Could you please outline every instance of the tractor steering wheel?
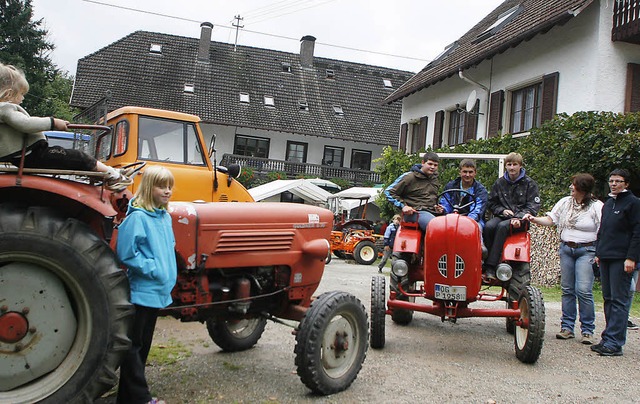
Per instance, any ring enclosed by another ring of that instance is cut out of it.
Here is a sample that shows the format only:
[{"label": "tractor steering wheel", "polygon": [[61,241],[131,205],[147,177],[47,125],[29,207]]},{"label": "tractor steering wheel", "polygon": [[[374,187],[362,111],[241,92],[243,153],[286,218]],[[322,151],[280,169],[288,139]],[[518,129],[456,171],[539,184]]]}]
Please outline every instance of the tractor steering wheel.
[{"label": "tractor steering wheel", "polygon": [[[438,195],[438,201],[442,197],[453,207],[454,211],[462,215],[467,215],[474,210],[477,204],[477,200],[475,195],[465,190],[461,189],[450,189],[444,191]],[[470,197],[470,201],[462,205],[457,205],[453,199],[455,195],[460,195],[458,200],[462,200],[464,197],[468,196]],[[465,213],[460,213],[460,211],[468,208],[468,211]]]}]

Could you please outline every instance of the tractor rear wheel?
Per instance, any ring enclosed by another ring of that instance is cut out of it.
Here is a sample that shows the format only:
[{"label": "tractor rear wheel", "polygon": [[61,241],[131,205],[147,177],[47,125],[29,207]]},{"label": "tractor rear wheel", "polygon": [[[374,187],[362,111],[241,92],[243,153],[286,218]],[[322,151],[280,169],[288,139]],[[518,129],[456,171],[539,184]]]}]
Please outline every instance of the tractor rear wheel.
[{"label": "tractor rear wheel", "polygon": [[324,293],[314,300],[301,321],[296,335],[295,360],[298,374],[304,384],[315,393],[325,395],[333,394],[347,389],[357,377],[366,356],[368,333],[367,315],[364,307],[359,299],[349,293],[335,291]]},{"label": "tractor rear wheel", "polygon": [[522,321],[523,325],[515,327],[514,339],[515,351],[517,358],[524,363],[535,363],[540,355],[544,339],[545,327],[545,310],[542,295],[538,288],[532,286],[528,286],[522,290],[519,302],[519,308],[521,312],[520,320]]},{"label": "tractor rear wheel", "polygon": [[36,207],[26,208],[0,204],[0,293],[5,309],[0,315],[0,363],[0,402],[35,402],[62,403],[91,402],[117,383],[116,370],[130,346],[128,335],[134,312],[133,307],[129,302],[129,286],[126,274],[118,267],[115,255],[106,243],[81,221],[58,216],[51,209]]},{"label": "tractor rear wheel", "polygon": [[370,346],[375,349],[380,349],[384,347],[385,343],[385,328],[386,306],[386,277],[378,275],[372,278],[371,287],[371,321]]},{"label": "tractor rear wheel", "polygon": [[243,351],[251,348],[256,344],[263,334],[267,320],[262,317],[255,318],[234,320],[218,320],[214,318],[207,319],[206,323],[208,332],[214,343],[220,347],[223,351],[230,352],[234,352]]},{"label": "tractor rear wheel", "polygon": [[353,253],[355,261],[359,264],[364,265],[370,265],[374,263],[378,257],[377,250],[375,244],[371,241],[366,240],[358,243],[355,248]]}]

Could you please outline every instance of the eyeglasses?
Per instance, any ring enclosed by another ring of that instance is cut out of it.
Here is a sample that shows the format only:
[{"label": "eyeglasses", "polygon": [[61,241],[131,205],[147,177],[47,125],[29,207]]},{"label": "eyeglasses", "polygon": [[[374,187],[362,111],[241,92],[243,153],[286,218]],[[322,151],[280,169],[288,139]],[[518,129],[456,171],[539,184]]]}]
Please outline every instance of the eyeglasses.
[{"label": "eyeglasses", "polygon": [[620,180],[614,179],[616,180],[609,180],[608,183],[611,184],[621,183],[625,183],[625,181],[624,180]]}]

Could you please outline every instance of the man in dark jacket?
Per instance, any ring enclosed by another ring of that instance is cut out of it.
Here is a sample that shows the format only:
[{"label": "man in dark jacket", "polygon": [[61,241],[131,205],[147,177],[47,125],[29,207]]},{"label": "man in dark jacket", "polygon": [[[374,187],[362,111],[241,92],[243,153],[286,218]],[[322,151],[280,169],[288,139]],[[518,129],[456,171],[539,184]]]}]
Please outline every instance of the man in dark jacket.
[{"label": "man in dark jacket", "polygon": [[603,356],[621,356],[626,339],[629,310],[629,303],[632,275],[636,265],[640,260],[640,200],[628,190],[630,175],[629,171],[625,169],[614,169],[609,176],[610,197],[605,203],[602,210],[602,216],[596,243],[596,262],[600,264],[601,283],[604,305],[604,310],[606,325],[601,335],[601,342],[590,348]]},{"label": "man in dark jacket", "polygon": [[405,173],[400,176],[390,185],[384,191],[386,197],[394,206],[402,210],[403,215],[410,215],[404,220],[411,221],[416,221],[416,217],[422,231],[426,231],[426,228],[429,221],[434,218],[434,214],[441,214],[444,210],[438,203],[437,199],[439,184],[437,171],[439,163],[439,158],[437,154],[433,152],[426,152],[422,158],[422,164],[417,164],[412,167],[410,171]]},{"label": "man in dark jacket", "polygon": [[446,184],[444,191],[456,189],[462,189],[472,195],[475,200],[475,205],[472,203],[471,196],[463,193],[451,193],[444,195],[440,198],[440,204],[443,208],[445,213],[452,213],[454,209],[452,203],[459,206],[470,205],[463,209],[458,213],[465,214],[470,218],[478,222],[481,232],[484,226],[484,222],[483,218],[488,198],[488,193],[486,189],[480,182],[475,180],[476,174],[476,164],[474,160],[470,159],[463,159],[460,163],[460,176]]},{"label": "man in dark jacket", "polygon": [[521,231],[525,229],[521,222],[524,215],[528,213],[535,216],[540,208],[540,200],[538,186],[534,180],[527,176],[523,164],[522,156],[518,153],[512,152],[505,157],[505,174],[494,183],[491,189],[487,207],[494,217],[486,223],[483,233],[484,242],[488,250],[488,255],[483,265],[486,279],[495,279],[495,269],[501,259],[504,243],[512,228],[516,231]]}]

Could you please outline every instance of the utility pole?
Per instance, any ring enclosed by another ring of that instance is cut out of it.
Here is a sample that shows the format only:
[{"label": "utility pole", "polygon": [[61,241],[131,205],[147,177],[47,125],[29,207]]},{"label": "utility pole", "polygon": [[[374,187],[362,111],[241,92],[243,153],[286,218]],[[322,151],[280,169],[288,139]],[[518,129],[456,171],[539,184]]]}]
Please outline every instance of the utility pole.
[{"label": "utility pole", "polygon": [[239,24],[241,20],[242,22],[243,18],[239,16],[241,15],[237,15],[233,18],[238,22],[236,23],[232,23],[232,26],[236,28],[235,42],[234,45],[234,50],[235,52],[237,48],[238,34],[239,28],[243,28],[244,26]]}]

